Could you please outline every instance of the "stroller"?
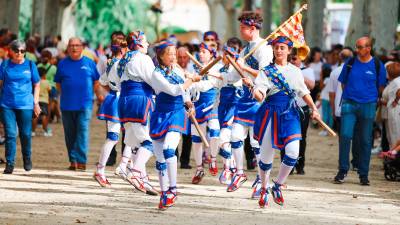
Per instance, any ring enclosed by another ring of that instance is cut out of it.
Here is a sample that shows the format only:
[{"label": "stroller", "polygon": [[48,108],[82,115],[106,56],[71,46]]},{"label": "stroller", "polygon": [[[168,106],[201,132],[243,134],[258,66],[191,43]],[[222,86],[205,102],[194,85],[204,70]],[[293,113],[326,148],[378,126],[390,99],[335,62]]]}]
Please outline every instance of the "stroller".
[{"label": "stroller", "polygon": [[384,174],[385,178],[389,181],[400,181],[400,154],[392,155],[388,152],[387,154],[384,154],[384,159],[383,163],[384,167]]}]

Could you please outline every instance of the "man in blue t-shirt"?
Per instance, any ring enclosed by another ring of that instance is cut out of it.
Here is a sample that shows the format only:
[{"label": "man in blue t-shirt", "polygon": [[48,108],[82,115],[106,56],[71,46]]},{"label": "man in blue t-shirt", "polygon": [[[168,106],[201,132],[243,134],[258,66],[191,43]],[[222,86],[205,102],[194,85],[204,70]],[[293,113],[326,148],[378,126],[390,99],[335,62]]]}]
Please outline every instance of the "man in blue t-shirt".
[{"label": "man in blue t-shirt", "polygon": [[356,41],[356,49],[357,57],[349,61],[344,65],[338,80],[342,83],[343,89],[341,112],[341,126],[339,142],[339,171],[334,179],[335,183],[343,183],[349,169],[349,154],[351,141],[356,138],[360,142],[359,151],[358,173],[361,185],[369,185],[368,177],[371,151],[373,139],[372,132],[378,98],[386,83],[386,71],[384,66],[380,61],[376,62],[377,58],[372,57],[371,53],[372,45],[372,40],[368,37],[362,37]]},{"label": "man in blue t-shirt", "polygon": [[65,140],[69,156],[69,160],[71,164],[69,170],[85,170],[87,160],[89,133],[89,128],[92,111],[93,94],[93,90],[97,90],[99,86],[98,82],[99,74],[96,68],[96,64],[90,59],[82,55],[83,47],[81,40],[77,38],[71,38],[67,46],[68,56],[60,62],[54,80],[60,93],[60,106],[62,113],[62,118],[65,136]]}]

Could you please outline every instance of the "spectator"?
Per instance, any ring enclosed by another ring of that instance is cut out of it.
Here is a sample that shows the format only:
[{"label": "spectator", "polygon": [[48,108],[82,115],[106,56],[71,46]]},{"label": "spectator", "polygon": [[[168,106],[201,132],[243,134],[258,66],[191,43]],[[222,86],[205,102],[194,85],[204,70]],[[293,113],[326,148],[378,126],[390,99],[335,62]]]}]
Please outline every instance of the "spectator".
[{"label": "spectator", "polygon": [[[372,43],[370,37],[362,37],[356,41],[356,49],[357,57],[350,59],[344,66],[339,77],[339,81],[343,84],[343,90],[341,112],[341,129],[339,141],[339,170],[334,179],[335,183],[343,183],[349,169],[349,158],[350,144],[353,138],[355,139],[359,138],[360,149],[359,152],[359,167],[358,172],[361,185],[369,185],[368,175],[372,144],[372,130],[379,93],[383,88],[386,82],[386,71],[382,63],[371,55]],[[351,65],[351,69],[349,69],[347,65]],[[356,126],[357,130],[353,131]]]},{"label": "spectator", "polygon": [[400,63],[395,62],[388,65],[387,70],[389,77],[390,82],[383,92],[383,102],[386,103],[387,109],[387,131],[390,148],[394,148],[396,144],[396,141],[400,139],[400,121],[399,117],[400,113],[400,101],[399,103],[400,97]]},{"label": "spectator", "polygon": [[[331,69],[331,65],[329,64],[324,64],[321,71],[321,80],[322,78],[320,85],[321,93],[320,98],[321,96],[322,112],[322,118],[325,123],[330,127],[334,126],[333,125],[333,121],[332,112],[331,108],[329,104],[329,93],[327,85],[328,84],[330,79],[329,77],[332,70]],[[326,130],[322,130],[319,134],[321,136],[327,136],[328,134]]]},{"label": "spectator", "polygon": [[51,64],[50,62],[53,57],[52,53],[46,49],[43,49],[41,53],[40,63],[38,64],[38,68],[42,68],[45,69],[46,79],[50,85],[51,91],[49,96],[49,100],[48,121],[52,121],[53,116],[57,117],[57,122],[60,121],[61,115],[58,100],[59,93],[58,92],[54,81],[54,77],[57,71],[57,67],[56,66]]},{"label": "spectator", "polygon": [[[336,130],[340,133],[341,109],[340,105],[342,97],[342,92],[343,92],[341,84],[338,80],[340,74],[343,68],[344,62],[348,61],[349,59],[353,57],[353,53],[352,49],[347,47],[342,50],[339,54],[339,64],[338,68],[334,69],[331,73],[329,81],[327,85],[328,88],[330,105],[332,110],[333,117]],[[358,150],[359,145],[357,140],[353,137],[352,144],[352,158],[351,163],[354,170],[358,170]],[[354,130],[360,130],[355,127]]]},{"label": "spectator", "polygon": [[[192,142],[191,138],[190,129],[188,133],[189,134],[182,134],[182,148],[180,160],[180,168],[183,169],[190,169],[192,168],[190,164],[190,158]],[[187,71],[194,67],[190,60],[188,55],[185,52],[190,50],[185,46],[182,46],[177,49],[177,62],[181,68],[182,67],[185,71]]]},{"label": "spectator", "polygon": [[37,63],[36,48],[36,43],[34,38],[29,38],[26,43],[26,50],[25,57],[29,60],[35,62],[33,63]]},{"label": "spectator", "polygon": [[41,80],[40,81],[39,103],[39,104],[41,111],[39,117],[33,119],[32,130],[32,136],[35,136],[36,134],[35,132],[38,120],[39,118],[41,121],[45,137],[49,137],[52,136],[51,128],[50,130],[48,127],[49,95],[51,91],[51,87],[49,83],[46,78],[46,71],[43,67],[38,68],[38,69]]},{"label": "spectator", "polygon": [[60,93],[60,105],[62,113],[62,120],[64,129],[66,146],[68,150],[70,165],[69,170],[85,170],[87,160],[89,133],[89,128],[92,111],[92,103],[93,89],[97,92],[98,84],[99,74],[96,68],[96,64],[88,58],[82,55],[83,45],[79,38],[71,38],[68,43],[67,51],[69,56],[60,61],[54,80]]},{"label": "spectator", "polygon": [[317,99],[317,95],[320,91],[320,76],[322,68],[323,63],[322,60],[322,52],[320,48],[316,47],[315,47],[311,49],[309,61],[309,68],[313,69],[315,78],[315,86],[313,90],[311,91],[311,95],[314,101],[314,103]]},{"label": "spectator", "polygon": [[36,66],[32,61],[24,58],[24,54],[26,50],[26,46],[24,42],[15,39],[10,45],[10,60],[6,60],[1,66],[0,73],[0,85],[2,85],[2,95],[0,100],[2,111],[2,118],[5,127],[6,141],[6,150],[5,155],[7,163],[3,174],[11,174],[14,169],[16,150],[17,126],[19,130],[24,169],[29,172],[32,168],[31,153],[31,141],[32,115],[38,116],[40,113],[40,108],[38,104],[40,87],[39,82],[40,80]]},{"label": "spectator", "polygon": [[[296,99],[297,104],[300,106],[303,112],[301,115],[301,128],[302,138],[300,141],[299,155],[298,160],[295,167],[296,169],[296,173],[300,175],[304,175],[305,173],[304,169],[305,165],[305,156],[306,146],[307,132],[309,124],[310,114],[310,108],[303,99],[297,96]],[[302,66],[302,62],[295,51],[291,56],[290,62],[297,67],[301,68],[301,71],[304,78],[304,81],[308,89],[311,90],[315,87],[315,81],[314,72],[311,68]],[[282,161],[285,154],[284,149],[281,152],[281,159]]]}]

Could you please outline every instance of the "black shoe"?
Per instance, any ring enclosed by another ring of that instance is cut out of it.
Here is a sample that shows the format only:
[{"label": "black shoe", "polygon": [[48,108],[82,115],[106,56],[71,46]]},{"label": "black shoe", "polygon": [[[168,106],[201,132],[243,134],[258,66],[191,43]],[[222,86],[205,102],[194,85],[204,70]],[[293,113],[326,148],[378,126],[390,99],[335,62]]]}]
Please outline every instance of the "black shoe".
[{"label": "black shoe", "polygon": [[339,184],[345,183],[344,182],[344,180],[347,175],[347,173],[340,171],[339,171],[335,177],[334,179],[334,183]]},{"label": "black shoe", "polygon": [[10,164],[6,164],[6,166],[3,173],[6,174],[12,174],[14,169],[14,166]]},{"label": "black shoe", "polygon": [[254,170],[255,169],[255,165],[253,161],[253,159],[249,159],[251,160],[247,160],[247,170]]},{"label": "black shoe", "polygon": [[369,179],[368,181],[368,177],[360,177],[360,185],[367,186],[371,185],[370,184]]},{"label": "black shoe", "polygon": [[298,175],[305,175],[305,173],[304,169],[297,169],[296,171]]},{"label": "black shoe", "polygon": [[32,162],[30,158],[23,158],[23,164],[25,171],[30,171],[32,168]]},{"label": "black shoe", "polygon": [[193,169],[191,168],[193,167],[188,164],[181,164],[180,168],[183,169]]}]

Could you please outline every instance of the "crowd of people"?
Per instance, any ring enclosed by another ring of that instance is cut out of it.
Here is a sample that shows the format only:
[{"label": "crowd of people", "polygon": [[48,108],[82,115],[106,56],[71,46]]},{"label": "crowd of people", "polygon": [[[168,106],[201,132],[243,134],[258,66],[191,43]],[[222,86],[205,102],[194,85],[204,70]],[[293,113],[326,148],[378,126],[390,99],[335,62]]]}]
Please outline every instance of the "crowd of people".
[{"label": "crowd of people", "polygon": [[[339,157],[338,172],[332,181],[343,184],[350,168],[350,148],[352,152],[351,168],[358,171],[361,185],[369,185],[369,166],[374,139],[380,129],[381,147],[385,157],[396,157],[400,140],[400,59],[396,52],[383,59],[372,55],[373,41],[368,37],[361,37],[355,44],[355,49],[336,44],[329,52],[314,47],[307,58],[302,60],[289,37],[277,36],[265,44],[259,45],[263,40],[260,35],[263,19],[257,12],[243,12],[239,19],[241,40],[235,36],[222,44],[216,31],[204,32],[203,42],[198,45],[177,42],[174,35],[150,45],[143,31],[133,31],[128,34],[118,31],[112,33],[109,46],[104,49],[101,45],[93,51],[83,39],[71,38],[65,47],[60,38],[46,38],[43,47],[37,35],[21,41],[7,29],[0,29],[0,49],[1,121],[4,127],[6,164],[4,174],[11,174],[15,170],[16,138],[20,136],[25,171],[32,170],[31,137],[37,135],[37,124],[41,123],[44,137],[52,137],[52,131],[48,123],[62,121],[71,170],[86,170],[89,141],[89,131],[94,99],[98,102],[97,118],[106,122],[106,136],[93,177],[103,188],[112,186],[105,175],[106,166],[116,162],[116,145],[122,138],[122,153],[114,173],[142,192],[152,195],[161,195],[158,208],[165,209],[175,204],[177,197],[177,149],[182,137],[182,149],[180,153],[180,168],[191,169],[190,158],[192,152],[195,166],[192,184],[200,184],[206,173],[217,176],[228,192],[236,191],[248,180],[243,164],[246,158],[247,169],[257,168],[258,172],[252,186],[251,197],[259,199],[259,206],[263,208],[268,205],[270,193],[275,204],[284,205],[282,188],[290,174],[305,175],[306,141],[310,119],[322,120],[339,133]],[[145,165],[154,154],[156,161],[160,190],[156,189],[149,180]],[[276,179],[269,182],[275,150],[281,151],[281,164]],[[218,171],[218,154],[222,160],[222,170]],[[327,132],[321,129],[320,136],[326,136]]]}]

